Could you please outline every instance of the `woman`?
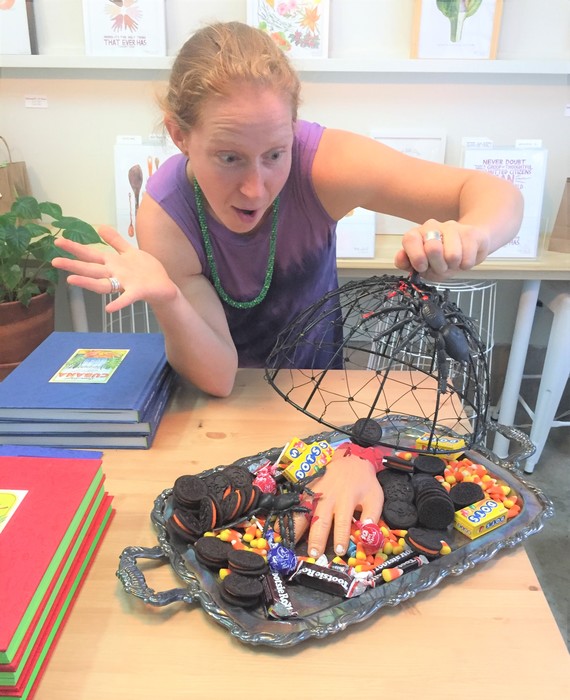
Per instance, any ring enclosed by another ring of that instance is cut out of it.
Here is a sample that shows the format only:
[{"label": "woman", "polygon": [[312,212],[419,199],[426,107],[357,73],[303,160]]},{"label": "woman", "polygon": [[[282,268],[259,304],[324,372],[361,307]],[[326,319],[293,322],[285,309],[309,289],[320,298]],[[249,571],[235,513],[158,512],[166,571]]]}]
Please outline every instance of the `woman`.
[{"label": "woman", "polygon": [[[99,232],[110,248],[96,251],[60,238],[58,245],[78,259],[55,258],[54,266],[72,273],[67,282],[100,293],[123,292],[106,307],[110,313],[141,299],[150,305],[164,334],[169,361],[178,372],[206,392],[223,397],[231,392],[238,366],[263,366],[278,331],[300,312],[336,286],[335,223],[357,206],[419,222],[405,234],[394,262],[399,270],[415,270],[428,279],[443,279],[475,265],[515,236],[522,217],[521,193],[508,182],[489,175],[410,158],[367,137],[298,120],[299,80],[286,58],[266,34],[239,22],[212,25],[195,33],[182,48],[174,64],[163,105],[165,126],[181,153],[165,163],[149,181],[137,218],[138,251],[109,227]],[[334,516],[336,550],[345,552],[354,507],[361,506],[363,518],[379,519],[382,493],[369,462],[351,456],[352,470],[329,468],[317,487],[323,492],[309,537],[309,549],[322,552]]]}]

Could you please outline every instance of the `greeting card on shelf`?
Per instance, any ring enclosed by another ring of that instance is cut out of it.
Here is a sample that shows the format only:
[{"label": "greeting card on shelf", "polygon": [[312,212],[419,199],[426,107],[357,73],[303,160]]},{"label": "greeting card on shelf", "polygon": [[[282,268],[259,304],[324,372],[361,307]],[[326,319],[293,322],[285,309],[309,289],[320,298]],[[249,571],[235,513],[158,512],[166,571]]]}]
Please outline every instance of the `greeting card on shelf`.
[{"label": "greeting card on shelf", "polygon": [[26,0],[4,0],[0,5],[0,54],[19,54],[23,55],[32,53],[30,34],[30,29],[28,19],[28,12],[32,12],[32,8],[31,3]]},{"label": "greeting card on shelf", "polygon": [[519,188],[524,200],[524,210],[523,219],[518,233],[513,240],[490,255],[489,258],[537,258],[543,200],[547,163],[547,150],[542,148],[465,148],[463,162],[464,167],[490,173],[509,181]]},{"label": "greeting card on shelf", "polygon": [[337,258],[373,258],[375,254],[375,212],[361,208],[357,208],[338,221],[336,233],[337,237],[336,250],[336,254]]},{"label": "greeting card on shelf", "polygon": [[411,58],[436,59],[495,59],[498,40],[503,0],[416,0],[414,16]]},{"label": "greeting card on shelf", "polygon": [[83,0],[83,14],[86,54],[94,56],[166,56],[165,7],[164,0],[133,0],[125,1],[103,0]]},{"label": "greeting card on shelf", "polygon": [[268,33],[282,50],[291,58],[326,58],[328,54],[329,20],[329,0],[286,0],[282,1],[266,0],[247,0],[247,23]]},{"label": "greeting card on shelf", "polygon": [[[373,129],[370,134],[374,139],[409,156],[444,164],[446,145],[446,133],[438,130],[406,129]],[[377,232],[384,235],[397,234],[402,234],[417,225],[412,221],[390,215],[379,213],[376,217]]]},{"label": "greeting card on shelf", "polygon": [[131,244],[137,246],[136,237],[136,217],[139,205],[146,188],[148,179],[159,167],[166,160],[172,155],[180,152],[169,138],[154,138],[143,141],[141,136],[118,136],[114,150],[115,192],[116,200],[116,228]]}]

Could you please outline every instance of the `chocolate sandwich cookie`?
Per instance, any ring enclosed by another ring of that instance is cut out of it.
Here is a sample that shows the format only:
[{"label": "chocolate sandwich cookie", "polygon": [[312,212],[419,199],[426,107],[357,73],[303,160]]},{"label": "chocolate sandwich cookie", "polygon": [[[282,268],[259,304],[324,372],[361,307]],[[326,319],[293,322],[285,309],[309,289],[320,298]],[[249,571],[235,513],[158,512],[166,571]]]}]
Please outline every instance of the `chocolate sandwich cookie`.
[{"label": "chocolate sandwich cookie", "polygon": [[260,580],[247,576],[232,572],[222,580],[220,588],[220,594],[225,601],[230,604],[245,608],[249,608],[254,607],[261,603],[263,592],[263,586]]},{"label": "chocolate sandwich cookie", "polygon": [[438,457],[430,455],[417,455],[413,461],[415,473],[427,474],[433,476],[444,475],[445,465],[444,460]]},{"label": "chocolate sandwich cookie", "polygon": [[455,510],[452,500],[443,488],[441,493],[435,493],[426,495],[419,503],[416,500],[416,504],[418,519],[418,524],[430,529],[439,530],[443,530],[453,523],[455,515]]},{"label": "chocolate sandwich cookie", "polygon": [[466,507],[481,500],[485,497],[485,492],[479,484],[472,482],[461,482],[454,485],[451,489],[449,494],[456,511]]},{"label": "chocolate sandwich cookie", "polygon": [[184,541],[190,543],[194,543],[203,533],[198,518],[190,511],[178,508],[175,508],[168,521],[170,532],[175,534]]},{"label": "chocolate sandwich cookie", "polygon": [[257,577],[262,575],[268,571],[268,564],[262,556],[252,551],[244,550],[232,550],[228,558],[228,566],[232,572],[248,577]]},{"label": "chocolate sandwich cookie", "polygon": [[208,491],[207,486],[199,476],[195,475],[182,475],[174,482],[172,495],[177,506],[193,510],[198,508],[201,499],[207,495]]},{"label": "chocolate sandwich cookie", "polygon": [[207,493],[215,498],[216,500],[220,501],[232,490],[231,481],[225,476],[223,468],[222,470],[217,470],[201,477],[207,487]]},{"label": "chocolate sandwich cookie", "polygon": [[417,527],[414,527],[409,529],[404,538],[409,547],[414,551],[420,554],[424,554],[430,558],[435,558],[439,556],[444,542],[444,533],[429,529]]},{"label": "chocolate sandwich cookie", "polygon": [[382,438],[382,429],[378,422],[369,418],[360,418],[353,424],[351,432],[352,441],[356,444],[362,447],[371,447],[377,445]]},{"label": "chocolate sandwich cookie", "polygon": [[377,478],[383,490],[385,501],[394,500],[406,501],[412,503],[414,499],[414,491],[411,480],[408,474],[385,469],[377,473]]},{"label": "chocolate sandwich cookie", "polygon": [[228,567],[228,558],[233,549],[231,544],[216,537],[209,536],[207,537],[201,537],[195,542],[194,547],[195,555],[198,562],[209,569],[217,572],[219,569]]},{"label": "chocolate sandwich cookie", "polygon": [[231,465],[224,468],[223,473],[225,477],[229,480],[233,488],[235,489],[246,486],[251,486],[254,478],[253,474],[246,467],[235,465]]},{"label": "chocolate sandwich cookie", "polygon": [[417,524],[418,518],[418,513],[414,504],[407,501],[397,500],[386,500],[382,512],[382,517],[390,529],[402,529],[406,530]]},{"label": "chocolate sandwich cookie", "polygon": [[215,528],[222,525],[223,517],[221,506],[218,500],[213,495],[209,495],[201,499],[197,516],[200,526],[202,534]]}]

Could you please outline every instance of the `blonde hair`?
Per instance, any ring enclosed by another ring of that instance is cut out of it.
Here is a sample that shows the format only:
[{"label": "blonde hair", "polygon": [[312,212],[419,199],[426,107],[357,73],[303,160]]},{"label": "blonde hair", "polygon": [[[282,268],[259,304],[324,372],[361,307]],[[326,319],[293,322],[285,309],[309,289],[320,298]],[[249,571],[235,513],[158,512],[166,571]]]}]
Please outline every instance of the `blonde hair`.
[{"label": "blonde hair", "polygon": [[300,97],[300,81],[290,62],[267,33],[240,22],[215,23],[199,30],[182,46],[173,65],[166,94],[161,102],[164,113],[176,122],[183,131],[188,131],[199,122],[204,103],[212,96],[227,96],[236,85],[243,82],[278,91],[290,100],[293,118],[296,120]]}]

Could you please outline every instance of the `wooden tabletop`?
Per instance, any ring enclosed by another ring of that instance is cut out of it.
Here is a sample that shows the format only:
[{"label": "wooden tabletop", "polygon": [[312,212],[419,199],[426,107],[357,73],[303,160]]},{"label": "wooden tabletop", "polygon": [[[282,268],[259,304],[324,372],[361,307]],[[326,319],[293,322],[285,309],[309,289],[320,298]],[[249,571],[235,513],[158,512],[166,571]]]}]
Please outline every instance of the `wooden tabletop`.
[{"label": "wooden tabletop", "polygon": [[[551,251],[545,246],[536,259],[499,259],[489,258],[482,263],[468,271],[455,274],[456,279],[485,279],[508,280],[538,279],[543,280],[570,280],[570,253],[563,253]],[[394,267],[393,261],[396,252],[401,246],[401,236],[385,234],[376,235],[374,258],[339,258],[337,263],[340,277],[364,278],[374,274],[400,274]]]},{"label": "wooden tabletop", "polygon": [[[492,560],[458,577],[448,577],[437,587],[393,608],[383,609],[369,619],[323,640],[311,640],[287,649],[249,646],[235,639],[199,607],[178,603],[165,608],[152,608],[126,593],[115,575],[121,550],[130,545],[155,546],[156,538],[149,518],[154,499],[181,474],[198,472],[284,443],[294,436],[304,437],[321,431],[321,426],[286,403],[264,380],[261,370],[240,370],[233,395],[227,399],[212,399],[185,386],[177,390],[151,450],[106,450],[103,463],[108,491],[114,496],[115,515],[39,685],[35,700],[134,700],[228,698],[235,700],[288,700],[294,696],[326,700],[366,697],[445,699],[472,692],[501,698],[566,697],[570,675],[570,657],[523,547],[497,554]],[[142,564],[148,584],[157,591],[181,585],[168,565]]]}]

